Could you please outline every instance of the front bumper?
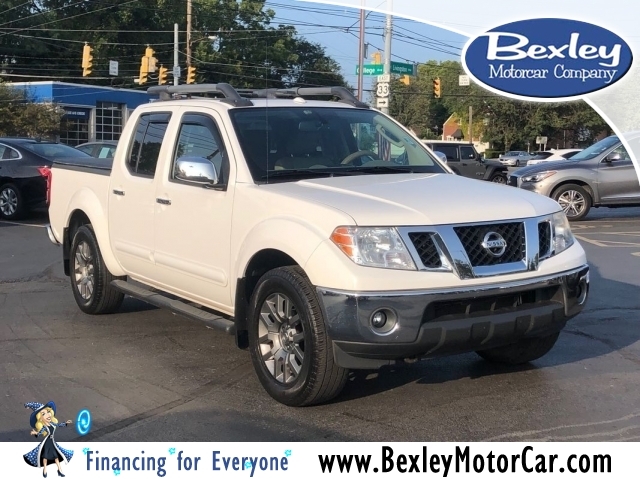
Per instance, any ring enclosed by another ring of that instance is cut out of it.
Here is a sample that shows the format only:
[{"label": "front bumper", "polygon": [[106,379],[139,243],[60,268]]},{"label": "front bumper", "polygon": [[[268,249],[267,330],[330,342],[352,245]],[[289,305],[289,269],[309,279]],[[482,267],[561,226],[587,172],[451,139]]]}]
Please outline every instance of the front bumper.
[{"label": "front bumper", "polygon": [[[561,330],[569,320],[582,311],[589,293],[589,267],[585,265],[576,269],[541,278],[462,289],[359,293],[336,291],[318,287],[318,292],[327,322],[328,334],[333,341],[335,362],[340,366],[352,369],[373,369],[405,359],[436,356],[482,350],[514,343],[523,338],[548,335]],[[388,317],[387,330],[379,333],[372,325],[371,318],[378,310],[384,310]]]}]

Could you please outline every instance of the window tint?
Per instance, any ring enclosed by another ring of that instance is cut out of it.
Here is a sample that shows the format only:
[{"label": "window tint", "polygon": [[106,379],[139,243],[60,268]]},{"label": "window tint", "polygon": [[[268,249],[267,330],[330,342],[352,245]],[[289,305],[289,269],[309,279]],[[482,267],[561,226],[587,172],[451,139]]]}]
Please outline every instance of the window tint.
[{"label": "window tint", "polygon": [[621,154],[622,157],[620,161],[630,161],[630,157],[626,149],[623,145],[620,145],[620,146],[614,149],[611,153],[617,153]]},{"label": "window tint", "polygon": [[90,154],[92,155],[93,153],[94,146],[92,145],[84,145],[86,146],[82,146],[75,148],[85,153]]},{"label": "window tint", "polygon": [[458,150],[458,146],[452,145],[434,145],[434,150],[443,152],[447,157],[447,161],[459,161]]},{"label": "window tint", "polygon": [[194,114],[188,114],[183,118],[173,159],[173,166],[171,174],[171,179],[175,179],[175,171],[174,171],[176,160],[182,157],[195,157],[207,159],[213,163],[219,178],[220,183],[224,183],[228,166],[225,160],[226,156],[224,146],[217,127],[212,119],[206,115]]},{"label": "window tint", "polygon": [[160,150],[170,118],[170,114],[160,113],[162,114],[153,114],[141,115],[138,123],[128,159],[127,166],[132,173],[154,177]]},{"label": "window tint", "polygon": [[461,146],[460,148],[461,158],[465,160],[474,159],[477,157],[473,148],[469,146]]},{"label": "window tint", "polygon": [[101,147],[98,153],[98,158],[113,158],[114,153],[116,148],[113,146],[105,146]]}]

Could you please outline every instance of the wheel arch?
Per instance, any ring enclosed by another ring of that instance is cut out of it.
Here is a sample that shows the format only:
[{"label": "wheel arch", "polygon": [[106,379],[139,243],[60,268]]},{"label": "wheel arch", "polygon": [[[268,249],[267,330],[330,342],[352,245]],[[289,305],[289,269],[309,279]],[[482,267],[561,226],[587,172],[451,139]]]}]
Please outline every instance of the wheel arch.
[{"label": "wheel arch", "polygon": [[69,250],[73,239],[73,234],[78,227],[84,224],[89,224],[93,229],[102,257],[107,268],[112,275],[117,276],[124,276],[125,274],[112,251],[109,235],[107,215],[99,200],[91,190],[85,189],[81,189],[71,199],[68,210],[70,212],[68,216],[67,225],[63,233],[63,259],[65,259],[65,273],[67,274],[69,268],[68,261]]},{"label": "wheel arch", "polygon": [[549,195],[552,199],[557,191],[557,190],[563,186],[570,185],[576,185],[580,186],[585,189],[591,198],[592,205],[597,205],[597,200],[593,188],[586,182],[582,180],[572,179],[568,179],[562,181],[553,187]]}]

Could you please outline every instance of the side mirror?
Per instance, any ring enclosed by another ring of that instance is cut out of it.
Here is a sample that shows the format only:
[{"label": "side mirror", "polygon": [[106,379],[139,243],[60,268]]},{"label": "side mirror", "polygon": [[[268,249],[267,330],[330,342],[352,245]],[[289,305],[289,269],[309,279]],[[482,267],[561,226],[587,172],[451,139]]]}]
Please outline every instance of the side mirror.
[{"label": "side mirror", "polygon": [[219,181],[219,176],[215,166],[212,162],[204,158],[198,157],[182,157],[177,159],[174,168],[174,178],[183,181],[201,184],[217,185]]},{"label": "side mirror", "polygon": [[612,152],[603,159],[607,162],[610,162],[619,161],[623,159],[623,157],[621,153],[619,152]]}]

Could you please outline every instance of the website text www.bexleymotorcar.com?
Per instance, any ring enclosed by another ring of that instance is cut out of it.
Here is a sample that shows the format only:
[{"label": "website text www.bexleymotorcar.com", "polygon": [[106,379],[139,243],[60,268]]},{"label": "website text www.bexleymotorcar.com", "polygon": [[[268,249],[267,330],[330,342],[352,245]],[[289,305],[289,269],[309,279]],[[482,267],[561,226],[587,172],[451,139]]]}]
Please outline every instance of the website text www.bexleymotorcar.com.
[{"label": "website text www.bexleymotorcar.com", "polygon": [[527,473],[611,473],[612,463],[610,454],[567,454],[562,457],[558,454],[539,454],[534,451],[534,447],[526,445],[518,454],[499,454],[492,451],[486,454],[473,454],[469,446],[464,447],[456,446],[453,454],[429,454],[427,445],[417,454],[400,454],[390,446],[383,446],[377,458],[373,455],[317,455],[322,473],[388,473],[392,472],[407,473],[429,473],[438,474],[445,478],[454,473],[479,473],[486,472],[502,474]]}]

